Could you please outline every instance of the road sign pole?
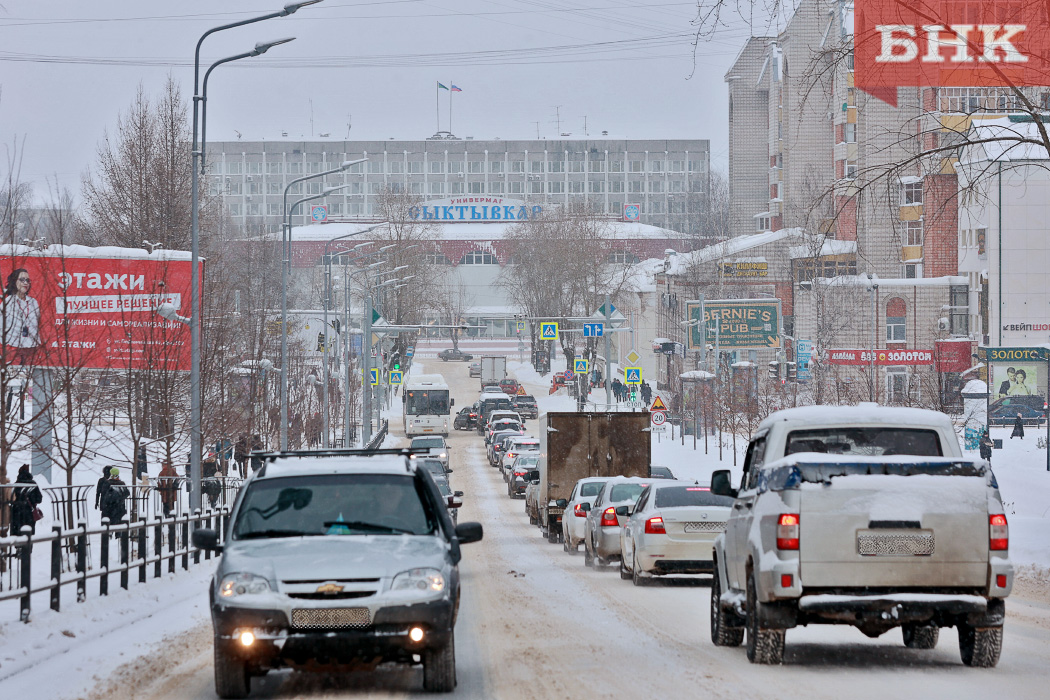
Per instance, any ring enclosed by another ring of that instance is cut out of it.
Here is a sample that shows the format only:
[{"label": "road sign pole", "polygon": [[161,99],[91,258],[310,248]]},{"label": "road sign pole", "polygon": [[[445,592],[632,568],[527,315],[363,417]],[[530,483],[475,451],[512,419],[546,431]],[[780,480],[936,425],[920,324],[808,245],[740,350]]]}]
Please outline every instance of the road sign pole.
[{"label": "road sign pole", "polygon": [[362,358],[363,362],[362,377],[362,446],[366,446],[371,439],[372,402],[371,397],[371,360],[372,310],[370,294],[366,292],[363,296],[363,307],[364,307],[362,328],[363,332],[362,339]]},{"label": "road sign pole", "polygon": [[[605,357],[606,361],[605,384],[606,404],[607,408],[611,403],[611,356],[611,343],[610,339],[611,333],[602,333],[605,337]],[[604,307],[605,313],[605,329],[611,329],[611,305],[610,296],[606,294]]]}]

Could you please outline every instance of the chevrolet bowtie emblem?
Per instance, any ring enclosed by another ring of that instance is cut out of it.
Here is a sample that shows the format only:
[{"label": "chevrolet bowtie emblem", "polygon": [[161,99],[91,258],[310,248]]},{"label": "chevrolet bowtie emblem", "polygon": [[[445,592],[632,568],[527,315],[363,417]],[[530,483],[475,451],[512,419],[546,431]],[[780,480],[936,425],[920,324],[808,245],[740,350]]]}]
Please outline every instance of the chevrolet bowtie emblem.
[{"label": "chevrolet bowtie emblem", "polygon": [[707,517],[708,517],[706,513],[701,513],[702,520],[703,519],[707,519]]},{"label": "chevrolet bowtie emblem", "polygon": [[332,583],[327,583],[320,586],[316,589],[317,593],[333,595],[341,592],[344,590],[344,586]]}]

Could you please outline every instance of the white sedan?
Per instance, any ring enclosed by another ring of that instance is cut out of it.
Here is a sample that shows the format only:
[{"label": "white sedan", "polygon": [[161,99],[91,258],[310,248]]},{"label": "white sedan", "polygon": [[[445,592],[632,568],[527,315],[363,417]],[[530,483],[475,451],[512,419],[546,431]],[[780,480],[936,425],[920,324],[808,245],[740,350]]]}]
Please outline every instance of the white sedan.
[{"label": "white sedan", "polygon": [[622,579],[631,579],[635,585],[644,585],[653,575],[713,573],[713,543],[717,536],[725,530],[734,499],[714,494],[706,486],[692,485],[678,481],[668,480],[663,482],[655,482],[641,494],[634,510],[620,534],[621,553],[620,574]]},{"label": "white sedan", "polygon": [[[586,532],[586,521],[588,508],[593,505],[597,496],[608,479],[607,477],[590,477],[579,480],[576,484],[571,494],[562,519],[563,535],[563,550],[573,555],[578,552],[579,545],[583,542]],[[586,508],[582,507],[584,503],[588,504]]]}]

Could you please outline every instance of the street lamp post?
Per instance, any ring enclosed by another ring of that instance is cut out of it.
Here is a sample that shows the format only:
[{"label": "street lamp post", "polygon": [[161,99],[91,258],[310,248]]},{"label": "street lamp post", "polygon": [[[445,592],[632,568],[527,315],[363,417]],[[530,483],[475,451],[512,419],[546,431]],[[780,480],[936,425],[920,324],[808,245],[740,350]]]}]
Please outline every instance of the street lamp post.
[{"label": "street lamp post", "polygon": [[288,314],[288,288],[290,272],[291,242],[291,217],[296,206],[305,201],[318,198],[319,195],[302,199],[293,204],[291,208],[288,207],[288,194],[293,186],[306,180],[318,178],[345,171],[354,165],[364,162],[368,159],[360,159],[353,161],[345,161],[339,167],[320,173],[307,175],[290,181],[284,189],[283,200],[284,213],[282,231],[282,272],[281,363],[282,369],[280,435],[280,450],[288,450],[288,389],[289,383],[287,338],[288,334],[287,318]]},{"label": "street lamp post", "polygon": [[[201,506],[201,442],[200,328],[199,215],[199,168],[203,166],[204,156],[203,147],[198,148],[198,126],[203,130],[201,104],[203,97],[199,90],[200,51],[204,40],[213,33],[257,22],[289,15],[306,6],[319,3],[323,0],[298,0],[287,4],[279,11],[211,28],[200,36],[195,48],[194,59],[193,109],[191,151],[191,366],[190,376],[191,404],[190,429],[190,501],[191,509],[198,510]],[[208,70],[228,61],[260,54],[275,44],[269,46],[256,44],[256,49],[246,55],[225,59],[214,64]]]},{"label": "street lamp post", "polygon": [[878,284],[874,281],[874,277],[870,273],[868,274],[869,284],[868,290],[871,294],[872,316],[873,327],[872,329],[871,352],[869,359],[869,376],[870,380],[869,389],[869,401],[874,402],[876,394],[875,356],[876,352],[878,324],[877,321],[877,296]]}]

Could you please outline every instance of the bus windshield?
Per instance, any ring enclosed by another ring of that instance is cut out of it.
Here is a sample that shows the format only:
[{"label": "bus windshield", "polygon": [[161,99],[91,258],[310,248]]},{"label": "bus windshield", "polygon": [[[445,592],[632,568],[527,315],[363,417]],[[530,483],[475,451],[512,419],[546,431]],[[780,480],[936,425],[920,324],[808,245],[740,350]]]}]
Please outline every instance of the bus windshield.
[{"label": "bus windshield", "polygon": [[446,388],[441,390],[411,390],[407,392],[405,403],[405,411],[407,415],[446,415],[450,414],[449,397],[449,392]]}]

